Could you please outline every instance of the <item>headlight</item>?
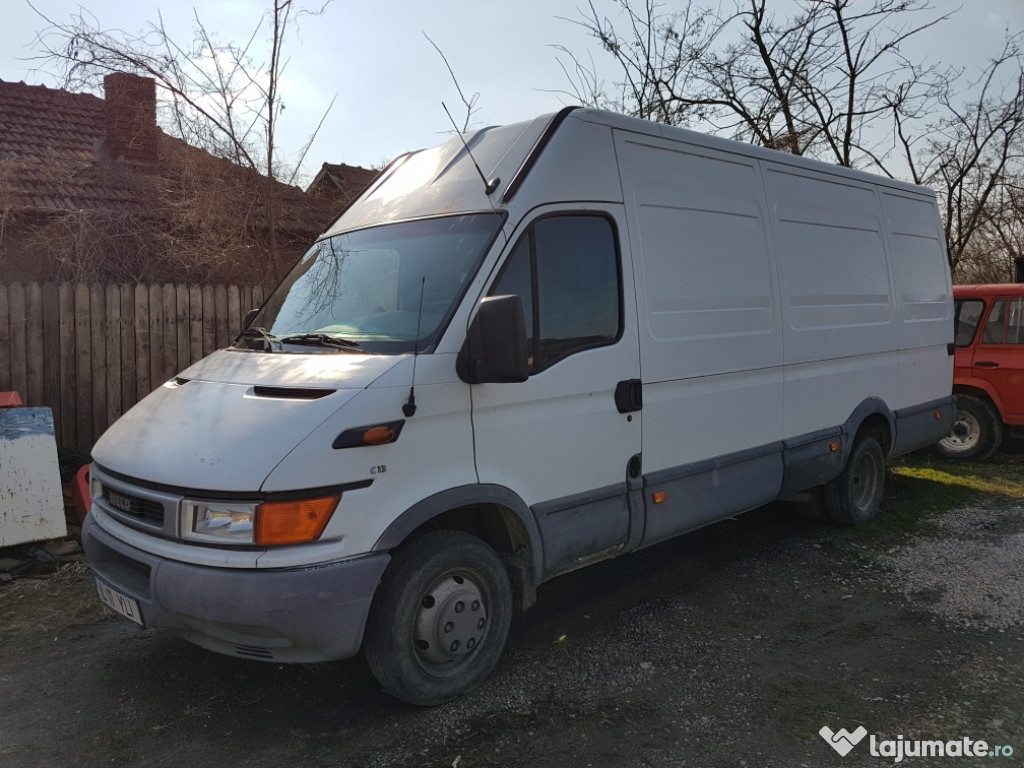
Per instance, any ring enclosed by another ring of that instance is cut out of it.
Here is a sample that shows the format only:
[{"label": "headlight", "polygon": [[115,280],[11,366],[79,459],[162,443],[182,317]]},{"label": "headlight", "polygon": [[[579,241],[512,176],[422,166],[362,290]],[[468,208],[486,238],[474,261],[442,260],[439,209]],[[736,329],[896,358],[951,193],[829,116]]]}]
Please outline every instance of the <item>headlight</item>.
[{"label": "headlight", "polygon": [[186,501],[182,518],[182,536],[186,539],[211,543],[265,546],[305,543],[319,538],[340,501],[341,495],[304,500],[264,502],[251,504],[223,502]]},{"label": "headlight", "polygon": [[185,505],[182,536],[187,539],[216,543],[255,544],[253,535],[257,504],[238,504],[214,502],[196,502],[188,501]]}]

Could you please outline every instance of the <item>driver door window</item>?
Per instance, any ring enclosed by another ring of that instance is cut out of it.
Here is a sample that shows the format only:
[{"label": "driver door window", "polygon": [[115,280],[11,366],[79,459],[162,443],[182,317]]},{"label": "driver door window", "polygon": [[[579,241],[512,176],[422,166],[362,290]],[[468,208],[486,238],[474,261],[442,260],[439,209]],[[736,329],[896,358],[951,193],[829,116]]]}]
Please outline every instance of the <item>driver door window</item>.
[{"label": "driver door window", "polygon": [[551,216],[536,220],[517,242],[500,276],[491,290],[490,295],[519,295],[523,300],[530,373],[536,373],[577,352],[615,343],[622,333],[621,285],[619,259],[613,222],[603,216],[581,214]]}]

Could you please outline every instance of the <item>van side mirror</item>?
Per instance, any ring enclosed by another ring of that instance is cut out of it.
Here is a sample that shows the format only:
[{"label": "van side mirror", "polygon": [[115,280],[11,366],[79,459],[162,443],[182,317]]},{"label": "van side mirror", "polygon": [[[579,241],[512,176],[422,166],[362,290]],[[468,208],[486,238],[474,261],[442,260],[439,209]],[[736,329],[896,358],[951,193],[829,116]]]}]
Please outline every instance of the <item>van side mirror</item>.
[{"label": "van side mirror", "polygon": [[460,379],[467,383],[504,383],[523,382],[528,379],[528,367],[525,325],[522,298],[516,294],[484,298],[481,302],[477,313],[469,327],[466,340],[457,358],[456,367]]}]

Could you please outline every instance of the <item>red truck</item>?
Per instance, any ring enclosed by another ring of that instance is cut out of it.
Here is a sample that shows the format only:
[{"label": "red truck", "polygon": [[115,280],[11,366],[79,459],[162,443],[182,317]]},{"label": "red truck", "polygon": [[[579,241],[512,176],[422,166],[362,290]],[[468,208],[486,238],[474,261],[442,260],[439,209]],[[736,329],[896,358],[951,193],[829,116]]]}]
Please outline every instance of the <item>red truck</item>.
[{"label": "red truck", "polygon": [[954,391],[958,412],[952,431],[937,446],[939,453],[948,458],[982,461],[988,459],[998,451],[1006,434],[1024,435],[1024,283],[954,286],[955,325]]}]

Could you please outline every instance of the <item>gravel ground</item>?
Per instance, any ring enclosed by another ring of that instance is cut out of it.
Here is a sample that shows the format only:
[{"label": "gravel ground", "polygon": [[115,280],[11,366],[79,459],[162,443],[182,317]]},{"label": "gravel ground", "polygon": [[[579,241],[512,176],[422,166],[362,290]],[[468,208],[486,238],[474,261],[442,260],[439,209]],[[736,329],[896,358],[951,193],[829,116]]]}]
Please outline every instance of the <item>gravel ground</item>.
[{"label": "gravel ground", "polygon": [[490,682],[464,700],[428,710],[406,706],[382,694],[360,659],[314,666],[263,665],[208,653],[159,630],[140,630],[100,609],[82,565],[65,566],[57,576],[0,584],[0,691],[0,766],[347,766],[394,767],[567,766],[731,766],[881,766],[894,760],[869,754],[867,739],[842,758],[817,734],[822,726],[853,731],[860,725],[879,739],[977,739],[1018,748],[1019,755],[999,758],[907,758],[905,766],[1014,765],[1024,753],[1020,713],[1024,704],[1024,511],[1018,498],[988,496],[982,504],[932,514],[912,535],[897,527],[873,534],[831,528],[799,516],[792,506],[775,505],[647,550],[569,574],[541,588],[538,605],[516,621],[505,657]]},{"label": "gravel ground", "polygon": [[1024,620],[1024,509],[1017,505],[1005,506],[994,503],[957,509],[935,516],[931,521],[946,534],[940,539],[919,537],[893,551],[885,559],[906,599],[915,603],[930,596],[929,609],[940,620],[953,626],[985,630],[1019,628]]}]

